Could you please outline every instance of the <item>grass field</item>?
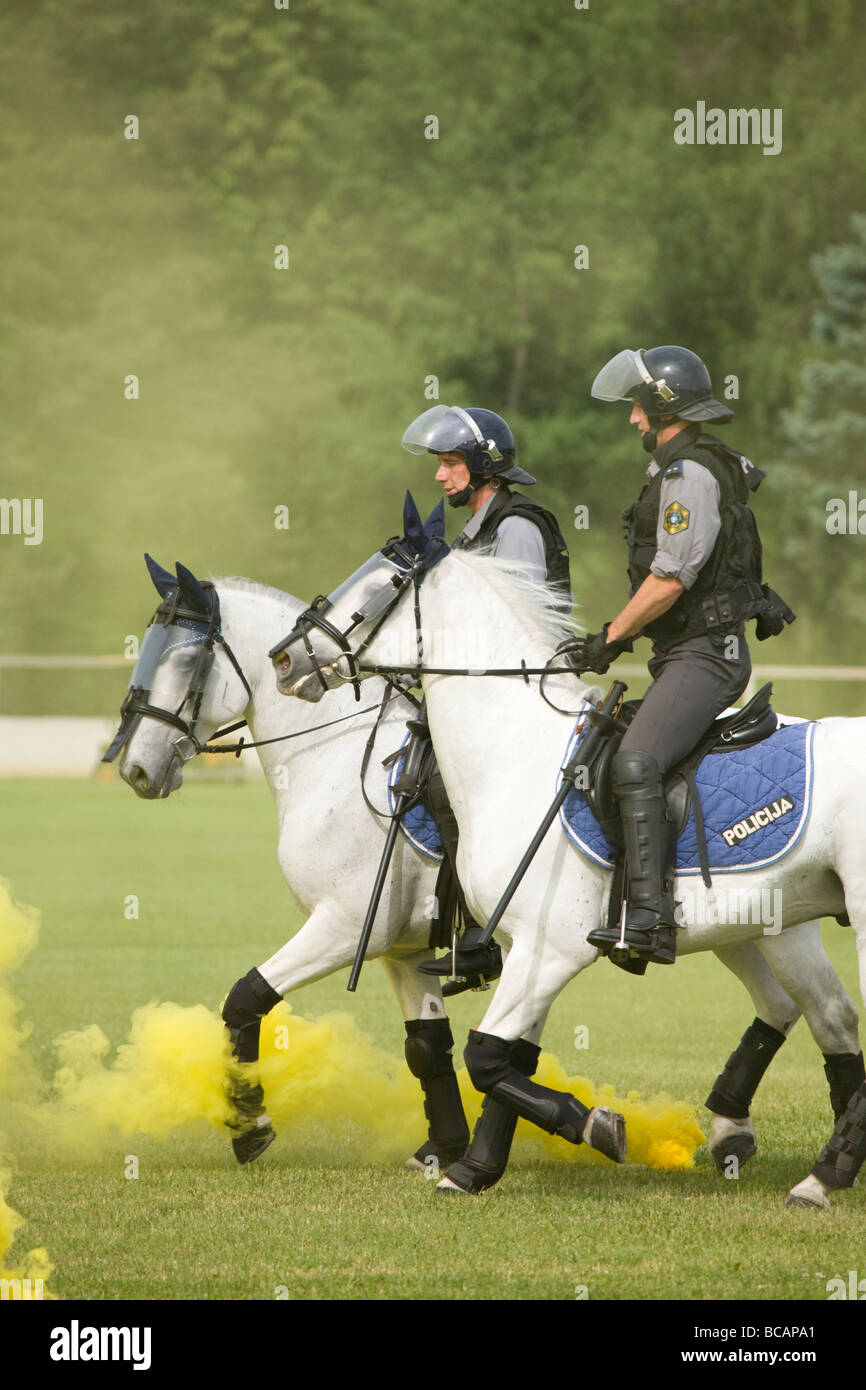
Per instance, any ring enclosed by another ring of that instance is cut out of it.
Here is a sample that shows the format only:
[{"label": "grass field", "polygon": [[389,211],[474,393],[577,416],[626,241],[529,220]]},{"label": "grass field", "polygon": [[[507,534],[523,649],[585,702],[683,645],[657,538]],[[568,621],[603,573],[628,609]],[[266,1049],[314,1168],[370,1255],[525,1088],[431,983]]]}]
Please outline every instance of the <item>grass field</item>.
[{"label": "grass field", "polygon": [[[44,1246],[55,1269],[48,1287],[62,1299],[572,1299],[583,1289],[591,1300],[827,1299],[827,1280],[866,1267],[864,1194],[860,1186],[836,1198],[830,1213],[785,1210],[784,1195],[808,1170],[832,1125],[821,1058],[802,1022],[776,1059],[753,1108],[761,1151],[736,1182],[719,1178],[704,1149],[682,1172],[561,1160],[523,1144],[500,1187],[480,1199],[442,1199],[423,1177],[403,1170],[402,1121],[388,1138],[329,1102],[329,1074],[307,1080],[317,1097],[313,1120],[292,1123],[257,1165],[239,1169],[222,1128],[201,1118],[164,1133],[121,1134],[104,1115],[72,1140],[27,1068],[49,1083],[58,1068],[57,1036],[98,1024],[113,1047],[127,1042],[132,1011],[152,1000],[216,1010],[233,981],[267,956],[300,925],[275,861],[275,812],[264,784],[221,784],[200,779],[166,802],[143,804],[118,782],[28,781],[2,783],[0,874],[11,882],[16,899],[42,911],[41,942],[14,975],[12,987],[33,1030],[22,1046],[0,1128],[14,1170],[5,1197],[25,1220],[4,1263],[15,1266],[34,1247]],[[698,957],[635,980],[601,962],[568,988],[553,1011],[545,1043],[567,1070],[647,1099],[660,1091],[697,1108],[753,1014],[746,993],[713,957]],[[291,997],[292,1010],[308,1019],[348,1010],[370,1045],[394,1058],[393,1094],[407,1096],[406,1133],[423,1138],[420,1104],[402,1069],[403,1023],[381,968],[371,964],[354,999],[345,994],[345,972]],[[851,933],[827,922],[825,943],[851,995],[858,997]],[[484,998],[469,993],[452,1002],[451,1014],[458,1047],[483,1010]],[[575,1051],[576,1026],[588,1028],[589,1048]],[[138,897],[138,918],[123,915],[131,894]],[[138,1177],[127,1178],[130,1156],[137,1160]],[[347,1023],[342,1046],[354,1046]]]}]

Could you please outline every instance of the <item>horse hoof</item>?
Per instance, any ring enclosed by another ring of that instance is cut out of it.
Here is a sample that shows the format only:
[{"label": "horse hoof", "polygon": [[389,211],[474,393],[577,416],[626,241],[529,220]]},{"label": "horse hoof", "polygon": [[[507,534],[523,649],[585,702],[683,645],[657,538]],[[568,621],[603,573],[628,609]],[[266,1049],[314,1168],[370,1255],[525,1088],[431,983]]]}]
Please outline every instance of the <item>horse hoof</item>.
[{"label": "horse hoof", "polygon": [[276,1134],[272,1127],[268,1116],[263,1115],[256,1126],[233,1138],[231,1142],[235,1156],[239,1164],[245,1165],[260,1157],[275,1139]]},{"label": "horse hoof", "polygon": [[469,1143],[468,1129],[464,1136],[449,1147],[429,1139],[422,1144],[411,1157],[406,1160],[405,1167],[412,1171],[418,1171],[438,1177],[440,1170],[444,1170],[462,1158]]},{"label": "horse hoof", "polygon": [[786,1207],[814,1209],[829,1209],[831,1204],[821,1181],[810,1174],[808,1177],[791,1189],[785,1203]]},{"label": "horse hoof", "polygon": [[748,1160],[754,1156],[758,1151],[754,1133],[750,1131],[745,1131],[738,1134],[732,1134],[718,1143],[710,1150],[711,1156],[717,1169],[722,1175],[726,1175],[731,1159],[735,1160],[738,1173]]},{"label": "horse hoof", "polygon": [[626,1161],[626,1144],[625,1121],[623,1116],[607,1107],[595,1107],[589,1114],[582,1136],[583,1142],[618,1164]]},{"label": "horse hoof", "polygon": [[435,1192],[447,1195],[478,1195],[469,1189],[460,1186],[444,1175],[436,1185]]}]

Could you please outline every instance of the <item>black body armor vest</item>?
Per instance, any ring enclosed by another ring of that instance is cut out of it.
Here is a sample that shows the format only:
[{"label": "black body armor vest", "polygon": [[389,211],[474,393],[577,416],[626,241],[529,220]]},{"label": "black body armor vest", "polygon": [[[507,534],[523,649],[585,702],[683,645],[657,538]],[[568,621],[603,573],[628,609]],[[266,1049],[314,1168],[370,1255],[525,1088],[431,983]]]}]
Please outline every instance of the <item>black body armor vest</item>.
[{"label": "black body armor vest", "polygon": [[472,549],[493,543],[500,523],[508,516],[520,517],[528,520],[538,527],[543,541],[548,584],[559,586],[563,592],[563,599],[570,610],[572,603],[568,550],[555,516],[536,501],[502,486],[493,497],[476,537],[468,540],[457,538],[454,547]]},{"label": "black body armor vest", "polygon": [[[754,517],[748,505],[748,494],[758,486],[765,474],[751,465],[747,476],[740,455],[713,436],[701,434],[692,439],[676,437],[681,451],[673,457],[691,459],[710,471],[719,485],[721,526],[713,548],[691,588],[685,590],[669,610],[647,625],[643,632],[662,650],[688,638],[710,634],[721,647],[725,635],[742,631],[743,623],[767,611],[769,603],[762,579],[762,549]],[[643,488],[638,500],[622,514],[629,551],[630,591],[633,595],[649,574],[657,549],[657,532],[664,467]]]}]

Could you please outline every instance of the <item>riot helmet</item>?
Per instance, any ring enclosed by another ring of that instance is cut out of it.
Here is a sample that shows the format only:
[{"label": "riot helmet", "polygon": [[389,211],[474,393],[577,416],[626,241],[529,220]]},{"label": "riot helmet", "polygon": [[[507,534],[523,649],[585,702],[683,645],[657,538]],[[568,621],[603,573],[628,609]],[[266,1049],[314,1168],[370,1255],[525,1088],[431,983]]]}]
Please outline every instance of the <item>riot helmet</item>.
[{"label": "riot helmet", "polygon": [[499,477],[505,481],[532,485],[537,479],[515,464],[516,452],[512,432],[503,418],[489,410],[436,405],[419,416],[405,429],[401,443],[408,452],[419,455],[428,452],[436,454],[460,453],[477,483],[485,475]]},{"label": "riot helmet", "polygon": [[594,398],[607,401],[636,399],[652,424],[665,420],[713,421],[717,424],[727,424],[733,417],[733,411],[713,398],[711,377],[705,364],[694,352],[679,346],[663,346],[647,350],[623,350],[610,359],[597,375],[590,391]]}]

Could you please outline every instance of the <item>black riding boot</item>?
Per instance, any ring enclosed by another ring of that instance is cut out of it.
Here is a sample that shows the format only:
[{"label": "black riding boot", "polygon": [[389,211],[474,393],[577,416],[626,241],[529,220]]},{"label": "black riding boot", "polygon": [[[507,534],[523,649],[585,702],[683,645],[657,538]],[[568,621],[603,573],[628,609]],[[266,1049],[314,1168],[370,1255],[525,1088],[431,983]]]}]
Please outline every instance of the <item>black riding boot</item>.
[{"label": "black riding boot", "polygon": [[446,997],[471,989],[483,989],[489,981],[496,979],[501,975],[503,966],[501,948],[493,941],[488,946],[479,948],[477,944],[485,930],[476,923],[472,922],[464,928],[455,951],[435,960],[422,963],[418,969],[424,973],[441,976],[454,977],[443,984],[442,993]]},{"label": "black riding boot", "polygon": [[672,895],[675,876],[675,829],[666,816],[662,778],[655,758],[639,750],[620,750],[612,761],[612,790],[621,817],[629,885],[624,933],[621,927],[596,929],[588,934],[588,942],[613,958],[634,958],[660,964],[673,964],[675,959],[677,923]]}]

